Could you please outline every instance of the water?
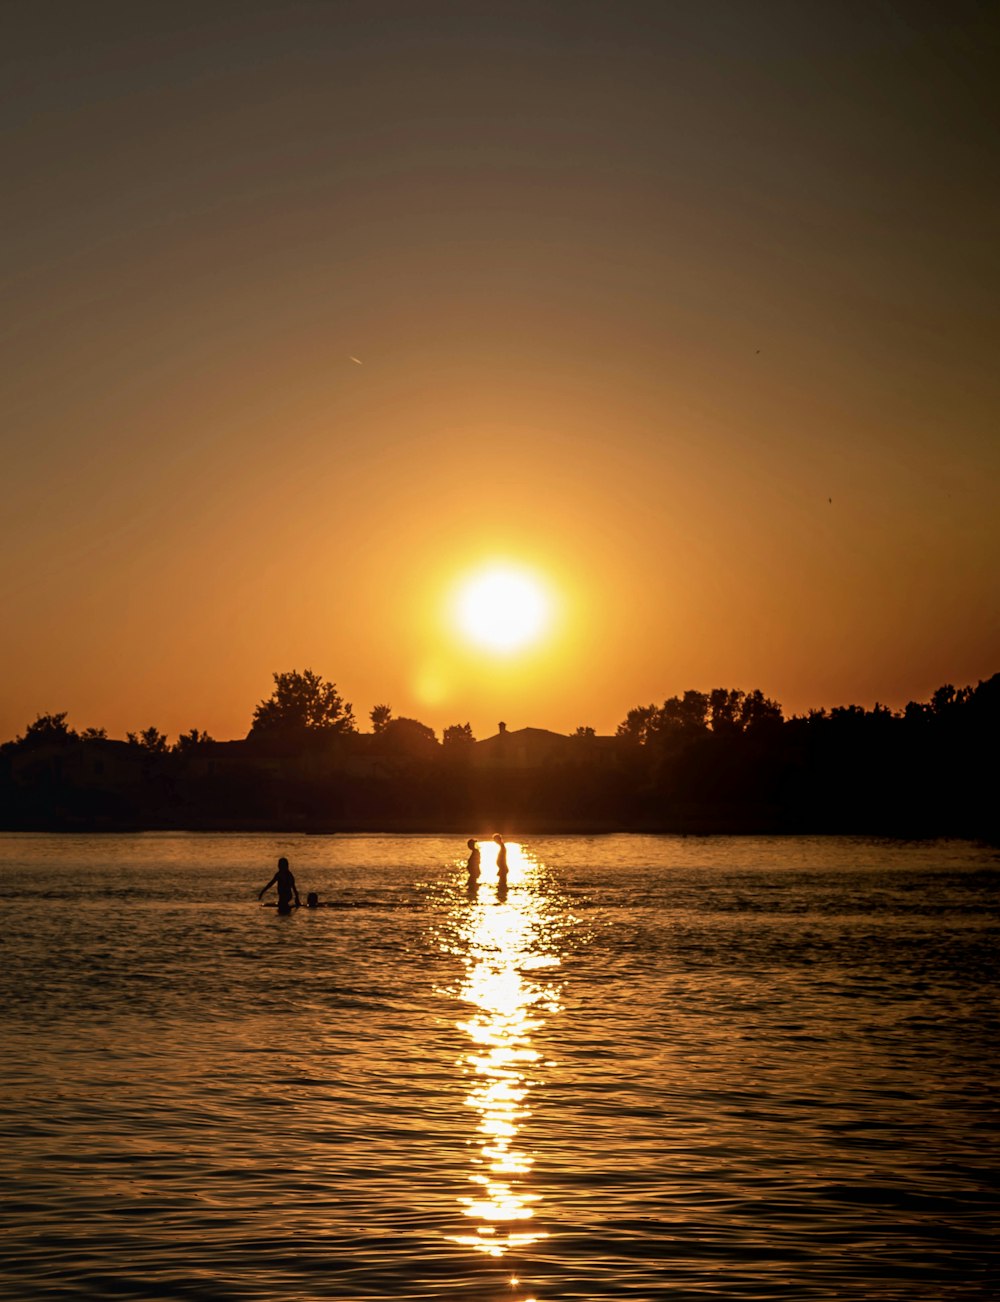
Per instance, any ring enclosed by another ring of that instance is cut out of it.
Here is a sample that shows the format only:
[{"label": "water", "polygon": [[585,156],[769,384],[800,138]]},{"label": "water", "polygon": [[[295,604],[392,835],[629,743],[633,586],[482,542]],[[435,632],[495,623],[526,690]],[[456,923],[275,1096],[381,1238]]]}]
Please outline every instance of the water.
[{"label": "water", "polygon": [[[3,921],[0,1183],[4,1298],[245,1299],[447,1299],[492,1302],[569,1299],[966,1299],[998,1295],[997,911],[1000,853],[965,842],[907,844],[846,839],[541,837],[510,845],[510,894],[497,901],[492,843],[485,842],[479,898],[466,898],[462,841],[435,837],[163,835],[127,836],[0,835]],[[284,916],[255,902],[280,853],[289,856],[300,886],[342,906]]]}]

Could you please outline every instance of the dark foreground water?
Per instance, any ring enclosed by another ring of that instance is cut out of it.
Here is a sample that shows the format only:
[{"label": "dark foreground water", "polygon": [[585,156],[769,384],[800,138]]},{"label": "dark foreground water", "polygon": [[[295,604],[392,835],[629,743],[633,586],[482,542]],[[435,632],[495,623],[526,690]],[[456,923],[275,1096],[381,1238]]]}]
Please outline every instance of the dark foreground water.
[{"label": "dark foreground water", "polygon": [[[510,894],[498,902],[490,842],[477,899],[466,898],[461,841],[433,837],[75,836],[2,835],[1,1289],[3,1298],[241,1299],[538,1299],[978,1299],[999,1296],[997,851],[964,842],[909,844],[842,839],[533,838],[510,848]],[[283,917],[254,898],[284,852],[301,886],[340,906]]]}]

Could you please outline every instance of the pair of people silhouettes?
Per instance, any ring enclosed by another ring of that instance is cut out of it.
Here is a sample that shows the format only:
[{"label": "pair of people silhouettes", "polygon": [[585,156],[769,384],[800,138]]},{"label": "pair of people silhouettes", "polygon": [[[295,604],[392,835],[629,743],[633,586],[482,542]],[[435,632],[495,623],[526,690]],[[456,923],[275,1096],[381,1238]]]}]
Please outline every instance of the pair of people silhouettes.
[{"label": "pair of people silhouettes", "polygon": [[[481,863],[481,853],[475,839],[470,838],[466,843],[471,851],[467,863],[467,889],[470,894],[474,894],[478,888]],[[502,898],[506,896],[507,890],[508,871],[506,846],[502,835],[498,833],[492,838],[498,844],[497,860],[498,878],[497,885],[498,897]]]},{"label": "pair of people silhouettes", "polygon": [[[287,859],[283,857],[278,860],[278,868],[274,875],[258,894],[259,900],[272,885],[277,885],[278,899],[277,910],[283,914],[291,911],[291,900],[294,895],[295,906],[299,907],[301,903],[294,878]],[[320,903],[317,891],[307,893],[306,908],[313,909],[329,906]]]}]

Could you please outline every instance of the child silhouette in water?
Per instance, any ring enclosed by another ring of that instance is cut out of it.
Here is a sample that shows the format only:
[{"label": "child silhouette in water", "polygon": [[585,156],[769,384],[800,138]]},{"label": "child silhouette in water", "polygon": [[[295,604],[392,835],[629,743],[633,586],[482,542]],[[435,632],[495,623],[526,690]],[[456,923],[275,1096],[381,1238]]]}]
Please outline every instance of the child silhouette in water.
[{"label": "child silhouette in water", "polygon": [[262,898],[263,894],[273,885],[277,884],[278,904],[278,910],[285,913],[289,912],[291,907],[291,899],[294,894],[296,908],[301,904],[294,877],[291,872],[287,858],[282,857],[278,861],[277,871],[265,886],[259,891],[258,899]]}]

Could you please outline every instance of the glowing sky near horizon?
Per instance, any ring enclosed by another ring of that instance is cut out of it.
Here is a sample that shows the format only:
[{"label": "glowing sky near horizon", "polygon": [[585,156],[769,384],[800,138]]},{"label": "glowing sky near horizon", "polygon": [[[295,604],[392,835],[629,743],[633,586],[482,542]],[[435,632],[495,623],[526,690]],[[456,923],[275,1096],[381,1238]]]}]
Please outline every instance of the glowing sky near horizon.
[{"label": "glowing sky near horizon", "polygon": [[[759,687],[791,710],[925,698],[942,682],[971,683],[1000,669],[998,462],[999,173],[991,115],[999,49],[995,14],[984,4],[623,3],[347,0],[330,3],[66,3],[8,6],[4,19],[1,433],[4,440],[0,740],[16,735],[38,712],[68,710],[72,725],[242,736],[275,671],[308,666],[335,682],[362,722],[380,701],[439,730],[452,723],[612,730],[629,708],[695,687]],[[561,607],[548,633],[503,658],[476,650],[441,612],[459,577],[498,554],[542,577]]]}]

